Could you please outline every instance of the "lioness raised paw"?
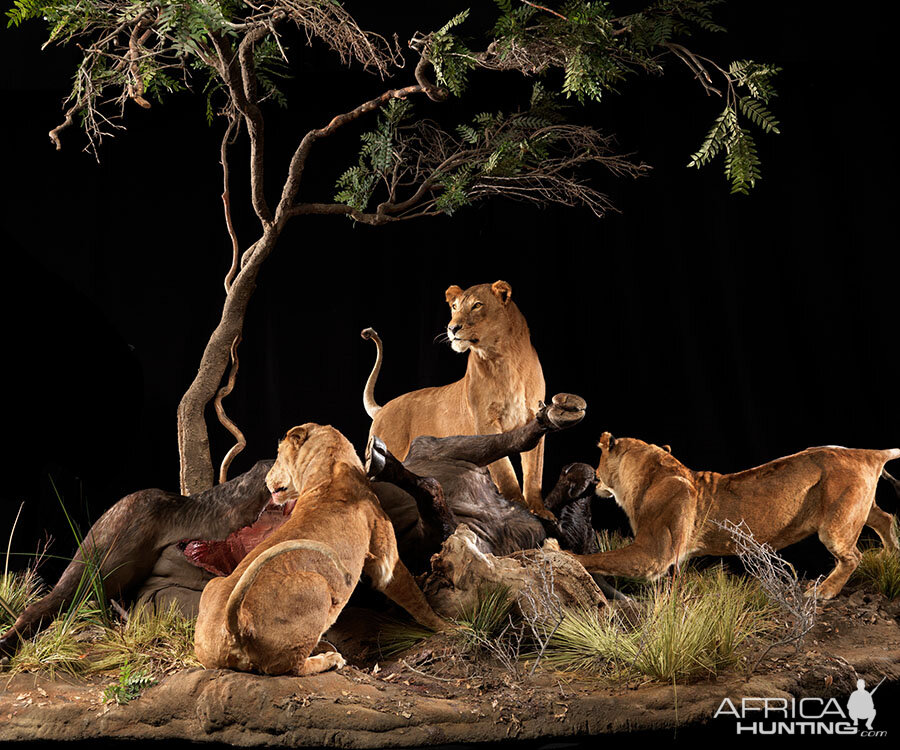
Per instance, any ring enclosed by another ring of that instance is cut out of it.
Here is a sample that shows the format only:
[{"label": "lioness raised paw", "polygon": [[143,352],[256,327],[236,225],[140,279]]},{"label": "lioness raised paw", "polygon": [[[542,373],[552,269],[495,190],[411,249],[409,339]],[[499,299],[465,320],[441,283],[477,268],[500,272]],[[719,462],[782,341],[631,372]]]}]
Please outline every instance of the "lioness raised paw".
[{"label": "lioness raised paw", "polygon": [[555,430],[565,429],[574,425],[581,421],[585,417],[586,403],[584,399],[574,394],[562,393],[553,396],[551,404],[542,404],[536,415],[539,422],[548,429]]}]

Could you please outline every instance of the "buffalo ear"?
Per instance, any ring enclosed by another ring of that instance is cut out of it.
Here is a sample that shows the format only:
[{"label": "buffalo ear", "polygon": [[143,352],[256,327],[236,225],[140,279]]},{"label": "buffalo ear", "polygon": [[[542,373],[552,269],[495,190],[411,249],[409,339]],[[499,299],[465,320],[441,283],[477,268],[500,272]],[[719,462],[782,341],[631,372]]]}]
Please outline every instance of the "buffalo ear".
[{"label": "buffalo ear", "polygon": [[670,454],[671,454],[671,446],[667,444],[665,445],[660,446],[664,451]]},{"label": "buffalo ear", "polygon": [[610,432],[604,432],[601,437],[598,443],[598,447],[602,450],[610,450],[614,447],[615,443],[615,439]]},{"label": "buffalo ear", "polygon": [[510,301],[512,293],[511,287],[506,281],[498,280],[492,284],[491,288],[493,292],[499,299],[504,306]]},{"label": "buffalo ear", "polygon": [[445,292],[445,298],[447,303],[452,305],[452,304],[459,296],[463,294],[463,289],[456,285],[451,285]]},{"label": "buffalo ear", "polygon": [[289,440],[295,444],[298,447],[304,443],[308,436],[308,429],[304,426],[297,426],[290,429],[285,436],[285,440]]}]

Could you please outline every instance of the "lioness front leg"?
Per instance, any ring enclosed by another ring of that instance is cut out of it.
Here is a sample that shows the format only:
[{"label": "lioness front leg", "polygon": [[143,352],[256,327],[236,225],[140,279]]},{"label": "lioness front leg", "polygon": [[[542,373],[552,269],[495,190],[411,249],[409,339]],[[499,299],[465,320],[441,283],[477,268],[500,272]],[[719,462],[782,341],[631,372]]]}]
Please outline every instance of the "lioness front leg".
[{"label": "lioness front leg", "polygon": [[373,586],[384,593],[387,597],[404,609],[421,624],[438,631],[452,627],[434,612],[409,571],[399,558],[392,524],[386,516],[376,520],[370,543],[369,555],[363,570],[372,578]]},{"label": "lioness front leg", "polygon": [[636,539],[632,544],[620,549],[584,555],[573,555],[584,567],[589,572],[603,575],[654,580],[663,575],[677,560],[677,556],[671,553],[660,555],[656,545],[644,543]]},{"label": "lioness front leg", "polygon": [[[637,530],[634,542],[626,547],[616,550],[575,556],[590,573],[654,580],[664,574],[672,566],[689,556],[690,531],[694,518],[686,509],[691,507],[689,490],[676,485],[674,491],[670,482],[662,482],[647,490],[644,497],[644,505],[641,518],[635,523]],[[653,530],[649,528],[649,520],[654,519]]]}]

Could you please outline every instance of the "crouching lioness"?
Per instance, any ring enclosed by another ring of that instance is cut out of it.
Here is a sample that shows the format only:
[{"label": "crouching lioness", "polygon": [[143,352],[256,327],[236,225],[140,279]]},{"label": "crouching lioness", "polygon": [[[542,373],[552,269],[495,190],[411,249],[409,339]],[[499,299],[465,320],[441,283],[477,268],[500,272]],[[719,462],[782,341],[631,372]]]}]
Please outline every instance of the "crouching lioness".
[{"label": "crouching lioness", "polygon": [[884,546],[898,551],[898,541],[892,526],[892,517],[875,506],[875,487],[887,461],[900,457],[900,450],[860,450],[832,446],[812,448],[733,475],[691,471],[664,449],[633,438],[616,439],[606,432],[600,439],[601,457],[596,471],[598,495],[613,496],[628,516],[635,538],[626,548],[577,557],[590,572],[653,579],[663,574],[669,567],[695,555],[727,555],[736,553],[731,535],[715,522],[744,522],[758,541],[780,549],[815,533],[837,560],[836,567],[817,590],[822,599],[835,597],[859,563],[858,538],[864,524],[876,530]]},{"label": "crouching lioness", "polygon": [[279,444],[277,460],[265,479],[275,504],[289,504],[290,519],[253,549],[229,576],[212,579],[201,596],[195,639],[196,658],[207,668],[227,668],[271,674],[312,674],[345,664],[341,655],[333,651],[310,656],[323,633],[332,625],[349,598],[362,572],[366,572],[374,585],[424,625],[441,630],[447,624],[432,611],[408,570],[399,560],[393,528],[372,490],[351,444],[334,427],[308,424],[292,428]]}]

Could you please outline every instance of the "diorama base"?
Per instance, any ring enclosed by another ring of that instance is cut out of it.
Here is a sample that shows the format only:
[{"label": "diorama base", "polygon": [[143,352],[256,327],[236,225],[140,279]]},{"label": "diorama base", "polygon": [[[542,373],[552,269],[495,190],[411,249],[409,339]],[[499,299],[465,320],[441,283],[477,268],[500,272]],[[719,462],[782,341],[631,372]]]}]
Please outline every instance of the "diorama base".
[{"label": "diorama base", "polygon": [[[737,704],[741,697],[796,698],[847,698],[862,677],[870,688],[886,678],[874,702],[881,710],[874,727],[893,725],[894,699],[887,700],[900,680],[900,601],[890,602],[865,590],[848,588],[834,601],[823,603],[819,621],[798,651],[789,645],[771,650],[749,680],[738,667],[710,680],[673,685],[645,684],[612,685],[584,676],[538,670],[534,677],[517,677],[487,659],[455,665],[443,663],[439,637],[390,660],[357,659],[357,666],[309,677],[272,677],[219,670],[190,669],[168,675],[127,704],[103,703],[110,676],[84,679],[23,674],[0,677],[0,741],[171,740],[251,746],[326,746],[350,748],[413,747],[431,745],[561,739],[626,732],[707,730],[721,736],[734,735],[734,718],[713,716],[726,696]],[[353,636],[337,633],[334,641],[352,662]],[[746,662],[753,664],[758,657],[751,653]]]}]

